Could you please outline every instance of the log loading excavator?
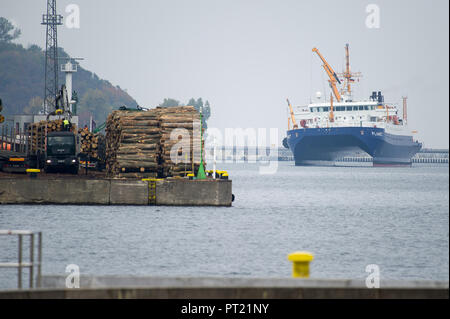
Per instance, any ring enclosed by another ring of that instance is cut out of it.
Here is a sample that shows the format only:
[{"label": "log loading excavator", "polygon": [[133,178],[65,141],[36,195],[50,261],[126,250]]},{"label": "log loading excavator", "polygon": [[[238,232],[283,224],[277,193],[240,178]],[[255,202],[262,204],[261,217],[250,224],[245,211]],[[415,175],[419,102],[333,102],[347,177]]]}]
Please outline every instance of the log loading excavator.
[{"label": "log loading excavator", "polygon": [[78,139],[75,132],[71,130],[72,126],[71,119],[72,115],[70,110],[67,92],[65,85],[62,85],[60,92],[56,99],[56,105],[55,110],[47,115],[47,122],[51,116],[59,116],[63,119],[64,127],[64,131],[52,132],[46,133],[46,147],[43,153],[43,165],[45,172],[69,172],[73,174],[78,174],[79,165],[78,160],[78,153],[79,149],[78,144]]}]

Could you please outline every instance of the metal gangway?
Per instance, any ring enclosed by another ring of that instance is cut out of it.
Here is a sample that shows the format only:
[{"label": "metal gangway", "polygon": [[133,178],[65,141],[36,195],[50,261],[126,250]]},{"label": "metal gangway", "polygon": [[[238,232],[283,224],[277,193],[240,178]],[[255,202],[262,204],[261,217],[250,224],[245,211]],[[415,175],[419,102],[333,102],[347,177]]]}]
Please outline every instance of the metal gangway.
[{"label": "metal gangway", "polygon": [[[0,230],[0,236],[18,236],[18,262],[0,262],[0,268],[18,268],[18,288],[22,290],[22,273],[24,268],[29,268],[29,288],[37,287],[41,287],[41,283],[42,247],[42,232],[35,232],[27,230]],[[24,237],[29,237],[29,256],[28,261],[24,261],[23,248]],[[35,245],[36,243],[35,238],[37,235],[37,259],[35,262]],[[34,271],[36,267],[37,269],[36,286],[34,283]]]}]

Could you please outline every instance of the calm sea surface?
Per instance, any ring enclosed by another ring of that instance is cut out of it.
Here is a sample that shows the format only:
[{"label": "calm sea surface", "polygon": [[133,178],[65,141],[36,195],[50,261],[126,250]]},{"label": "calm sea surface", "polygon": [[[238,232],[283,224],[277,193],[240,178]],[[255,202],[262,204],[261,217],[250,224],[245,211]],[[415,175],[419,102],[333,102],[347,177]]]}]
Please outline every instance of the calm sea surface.
[{"label": "calm sea surface", "polygon": [[[449,280],[449,165],[429,166],[414,166],[410,168],[334,167],[295,167],[292,162],[281,162],[275,175],[259,175],[257,164],[227,164],[219,167],[228,171],[233,182],[233,189],[236,199],[232,208],[67,206],[0,206],[0,229],[28,229],[43,232],[43,274],[65,274],[66,264],[78,264],[82,274],[103,275],[107,274],[165,276],[290,277],[291,265],[287,258],[288,253],[298,250],[308,250],[316,256],[311,266],[311,278],[366,278],[365,266],[369,264],[379,264],[382,279],[416,279]],[[15,261],[17,257],[17,238],[0,236],[0,262]],[[16,284],[16,270],[0,269],[0,288],[13,288]]]}]

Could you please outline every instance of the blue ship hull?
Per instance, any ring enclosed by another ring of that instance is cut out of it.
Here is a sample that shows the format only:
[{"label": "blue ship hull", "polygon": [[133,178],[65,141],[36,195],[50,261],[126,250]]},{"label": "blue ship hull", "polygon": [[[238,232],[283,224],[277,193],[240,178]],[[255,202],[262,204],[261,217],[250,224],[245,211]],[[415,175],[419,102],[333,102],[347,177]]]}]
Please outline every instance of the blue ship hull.
[{"label": "blue ship hull", "polygon": [[395,165],[404,166],[411,165],[411,159],[421,148],[423,144],[413,141],[412,136],[400,135],[395,135],[386,133],[384,128],[356,127],[335,127],[331,128],[313,128],[289,130],[287,133],[287,143],[294,156],[296,165],[321,165],[333,163],[338,158],[351,155],[358,151],[363,151],[373,157],[373,166]]}]

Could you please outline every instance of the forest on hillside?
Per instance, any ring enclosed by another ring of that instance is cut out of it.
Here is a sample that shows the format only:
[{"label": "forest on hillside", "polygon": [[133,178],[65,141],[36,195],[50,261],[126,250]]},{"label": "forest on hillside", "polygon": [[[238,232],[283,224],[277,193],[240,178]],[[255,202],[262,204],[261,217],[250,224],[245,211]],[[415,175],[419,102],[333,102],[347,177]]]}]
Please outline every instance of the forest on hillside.
[{"label": "forest on hillside", "polygon": [[[45,52],[38,45],[31,45],[26,48],[21,45],[12,42],[20,37],[21,32],[10,23],[7,19],[0,17],[0,98],[3,102],[3,115],[30,114],[38,114],[43,108],[43,103],[45,75]],[[85,69],[78,64],[77,72],[73,74],[73,100],[77,100],[76,107],[76,113],[79,117],[79,125],[83,126],[89,122],[91,116],[98,125],[104,122],[111,111],[123,106],[130,108],[137,108],[137,103],[126,91],[104,79],[100,79],[96,74]],[[203,102],[203,98],[192,98],[185,104],[173,98],[167,98],[157,106],[164,107],[190,105],[203,112],[203,124],[206,129],[211,112],[209,101]],[[58,48],[58,58],[68,58],[69,56],[62,48]],[[65,82],[65,74],[59,70],[59,86]]]},{"label": "forest on hillside", "polygon": [[[26,48],[21,45],[11,42],[20,36],[20,30],[16,29],[5,19],[0,17],[0,97],[3,101],[4,108],[2,114],[6,115],[23,114],[36,114],[42,110],[44,91],[44,72],[45,52],[38,45],[31,45]],[[104,122],[107,116],[112,110],[124,105],[133,108],[138,104],[130,95],[118,86],[112,85],[109,81],[101,79],[95,74],[78,65],[78,70],[73,76],[73,89],[78,100],[77,107],[77,113],[80,117],[80,124],[83,125],[88,122],[91,115],[98,124]],[[63,58],[69,55],[62,48],[58,48],[58,57]],[[64,73],[59,72],[59,85],[63,84],[65,77]]]}]

